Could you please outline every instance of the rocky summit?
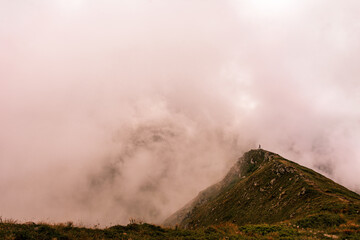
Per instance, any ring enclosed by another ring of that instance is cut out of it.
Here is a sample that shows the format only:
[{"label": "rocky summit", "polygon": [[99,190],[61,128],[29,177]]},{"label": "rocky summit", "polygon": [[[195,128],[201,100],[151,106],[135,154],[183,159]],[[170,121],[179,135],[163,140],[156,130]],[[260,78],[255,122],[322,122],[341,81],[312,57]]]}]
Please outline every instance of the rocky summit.
[{"label": "rocky summit", "polygon": [[165,220],[164,225],[171,226],[178,226],[189,229],[225,223],[229,222],[238,225],[267,223],[272,224],[286,221],[294,223],[303,227],[310,227],[314,228],[341,224],[347,221],[359,221],[360,201],[360,196],[320,174],[310,169],[288,160],[277,154],[260,149],[256,149],[245,153],[230,170],[223,180],[216,184],[211,186],[199,193],[197,197]]}]

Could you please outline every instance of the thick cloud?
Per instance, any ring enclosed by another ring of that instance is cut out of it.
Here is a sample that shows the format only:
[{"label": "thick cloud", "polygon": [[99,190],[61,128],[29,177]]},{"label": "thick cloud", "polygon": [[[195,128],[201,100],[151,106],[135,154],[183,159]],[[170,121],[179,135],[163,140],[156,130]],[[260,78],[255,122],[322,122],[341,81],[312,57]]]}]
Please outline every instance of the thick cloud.
[{"label": "thick cloud", "polygon": [[0,164],[0,216],[22,220],[74,221],[86,224],[126,224],[131,217],[157,223],[196,195],[198,191],[219,180],[242,153],[260,143],[263,147],[307,166],[318,169],[333,179],[354,190],[360,189],[360,153],[359,148],[360,136],[359,83],[360,29],[358,12],[360,5],[357,1],[275,1],[271,6],[264,1],[80,1],[19,1],[0,2]]}]

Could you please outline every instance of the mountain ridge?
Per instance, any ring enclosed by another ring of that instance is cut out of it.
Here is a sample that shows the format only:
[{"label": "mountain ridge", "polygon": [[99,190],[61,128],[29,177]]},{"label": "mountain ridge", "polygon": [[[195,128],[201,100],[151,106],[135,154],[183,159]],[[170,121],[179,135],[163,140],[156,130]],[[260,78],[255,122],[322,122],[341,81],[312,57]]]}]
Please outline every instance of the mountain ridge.
[{"label": "mountain ridge", "polygon": [[247,151],[235,164],[221,181],[203,190],[191,201],[164,221],[164,225],[171,226],[178,225],[185,228],[193,228],[226,222],[230,222],[240,225],[247,224],[274,223],[305,218],[317,214],[345,214],[358,216],[360,208],[360,196],[320,174],[308,168],[286,159],[275,153],[261,149]]}]

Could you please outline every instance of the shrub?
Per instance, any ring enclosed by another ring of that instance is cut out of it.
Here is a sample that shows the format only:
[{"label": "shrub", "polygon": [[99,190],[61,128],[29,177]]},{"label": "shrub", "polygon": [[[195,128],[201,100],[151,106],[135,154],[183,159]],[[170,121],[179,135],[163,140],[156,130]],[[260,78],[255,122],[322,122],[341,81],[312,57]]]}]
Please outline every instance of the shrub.
[{"label": "shrub", "polygon": [[204,231],[204,233],[209,234],[215,233],[219,231],[215,228],[216,227],[211,226],[207,227]]},{"label": "shrub", "polygon": [[345,220],[340,216],[336,214],[332,214],[329,213],[325,214],[320,214],[307,217],[297,221],[296,223],[299,227],[306,228],[325,228],[329,227],[338,226],[343,223],[345,223]]},{"label": "shrub", "polygon": [[252,236],[256,235],[260,235],[262,236],[266,235],[270,233],[275,233],[275,232],[279,234],[279,236],[283,236],[281,237],[296,235],[296,233],[294,229],[291,229],[285,226],[277,225],[272,225],[263,224],[259,225],[248,225],[240,227],[239,228],[240,231]]}]

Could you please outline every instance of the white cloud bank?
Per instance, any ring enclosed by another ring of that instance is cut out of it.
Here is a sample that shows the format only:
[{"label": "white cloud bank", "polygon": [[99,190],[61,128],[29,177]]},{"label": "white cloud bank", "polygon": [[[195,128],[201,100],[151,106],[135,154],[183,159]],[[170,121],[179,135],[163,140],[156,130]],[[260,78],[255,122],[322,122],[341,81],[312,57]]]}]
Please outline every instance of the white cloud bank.
[{"label": "white cloud bank", "polygon": [[157,223],[195,196],[198,191],[219,180],[239,155],[260,143],[263,147],[307,166],[319,169],[335,180],[354,190],[360,189],[360,107],[360,72],[358,65],[360,54],[359,1],[277,1],[273,6],[261,1],[32,1],[19,1],[0,2],[0,193],[0,216],[22,220],[73,221],[88,224],[126,224],[131,217]]}]

